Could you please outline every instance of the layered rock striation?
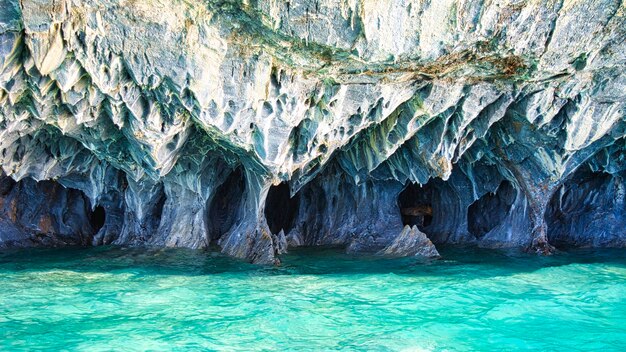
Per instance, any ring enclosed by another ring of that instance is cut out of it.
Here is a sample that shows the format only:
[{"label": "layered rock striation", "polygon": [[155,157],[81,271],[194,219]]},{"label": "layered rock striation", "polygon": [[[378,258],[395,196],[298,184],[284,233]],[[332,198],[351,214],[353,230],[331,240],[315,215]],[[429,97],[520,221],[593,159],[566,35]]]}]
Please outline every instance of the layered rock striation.
[{"label": "layered rock striation", "polygon": [[259,263],[272,263],[291,246],[344,245],[350,252],[436,256],[433,243],[473,244],[485,247],[520,247],[543,253],[569,246],[626,247],[626,155],[626,6],[619,0],[493,1],[465,0],[288,0],[186,0],[0,0],[0,247],[81,244],[145,245],[200,248],[216,245],[225,253]]}]

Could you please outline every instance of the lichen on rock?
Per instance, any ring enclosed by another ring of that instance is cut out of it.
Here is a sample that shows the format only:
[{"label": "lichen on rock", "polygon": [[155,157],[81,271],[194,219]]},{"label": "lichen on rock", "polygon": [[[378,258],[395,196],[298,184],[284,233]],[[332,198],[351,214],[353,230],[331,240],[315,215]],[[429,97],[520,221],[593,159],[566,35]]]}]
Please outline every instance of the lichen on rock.
[{"label": "lichen on rock", "polygon": [[[287,246],[340,245],[357,252],[378,252],[396,242],[406,225],[414,226],[434,243],[463,243],[489,247],[520,247],[545,253],[557,246],[624,246],[626,242],[623,193],[626,105],[626,9],[620,0],[506,1],[495,4],[472,0],[427,1],[421,0],[362,1],[358,0],[227,1],[133,0],[0,0],[0,162],[3,187],[17,181],[17,188],[0,194],[0,245],[49,243],[35,238],[64,239],[62,243],[172,246],[203,248],[216,244],[225,253],[260,263],[274,263]],[[34,212],[33,204],[14,204],[24,216],[18,220],[10,203],[29,194],[47,205]],[[419,224],[407,223],[404,213],[429,208]],[[98,210],[102,226],[88,226],[91,214]]]}]

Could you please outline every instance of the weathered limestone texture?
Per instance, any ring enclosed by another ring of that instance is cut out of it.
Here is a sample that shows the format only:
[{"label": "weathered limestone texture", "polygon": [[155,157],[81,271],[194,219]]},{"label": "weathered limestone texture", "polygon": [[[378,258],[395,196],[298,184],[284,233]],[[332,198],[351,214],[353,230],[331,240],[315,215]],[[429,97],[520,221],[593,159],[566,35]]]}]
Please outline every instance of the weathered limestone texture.
[{"label": "weathered limestone texture", "polygon": [[0,247],[43,245],[144,245],[201,248],[216,245],[225,253],[259,263],[274,263],[290,246],[345,246],[348,251],[404,255],[437,255],[432,243],[474,244],[485,247],[517,247],[548,254],[556,247],[585,246],[626,246],[626,137],[626,5],[620,0],[434,0],[204,0],[0,0]]}]

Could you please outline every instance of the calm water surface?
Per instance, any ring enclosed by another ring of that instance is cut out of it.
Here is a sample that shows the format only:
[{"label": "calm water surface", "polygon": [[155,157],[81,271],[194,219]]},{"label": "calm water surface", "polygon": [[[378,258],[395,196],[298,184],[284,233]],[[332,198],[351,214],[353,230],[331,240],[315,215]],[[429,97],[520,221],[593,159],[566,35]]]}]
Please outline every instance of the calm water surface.
[{"label": "calm water surface", "polygon": [[144,250],[112,248],[64,250],[36,250],[0,252],[0,350],[82,350],[86,351],[135,350],[273,350],[462,351],[477,350],[624,351],[626,347],[626,251],[578,251],[547,257],[472,249],[442,249],[443,259],[429,262],[346,256],[335,250],[300,250],[283,257],[283,266],[274,268],[254,266],[207,252],[183,250]]}]

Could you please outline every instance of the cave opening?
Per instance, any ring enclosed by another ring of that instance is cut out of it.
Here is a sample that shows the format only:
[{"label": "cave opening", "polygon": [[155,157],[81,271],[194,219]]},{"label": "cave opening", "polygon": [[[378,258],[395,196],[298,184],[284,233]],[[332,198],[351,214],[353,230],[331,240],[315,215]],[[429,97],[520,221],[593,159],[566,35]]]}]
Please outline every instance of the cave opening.
[{"label": "cave opening", "polygon": [[429,183],[425,185],[421,185],[410,183],[400,194],[398,198],[398,203],[401,213],[403,225],[417,226],[422,232],[433,223],[433,199],[435,191],[434,187]]},{"label": "cave opening", "polygon": [[0,173],[0,196],[4,196],[8,194],[12,191],[14,187],[17,183],[11,177],[3,175],[4,174]]},{"label": "cave opening", "polygon": [[504,180],[500,184],[494,193],[487,193],[482,196],[471,204],[468,209],[468,230],[475,238],[480,239],[484,237],[489,232],[504,221],[508,215],[516,197],[516,191],[512,184],[508,181]]},{"label": "cave opening", "polygon": [[626,237],[623,230],[626,226],[626,199],[623,191],[626,187],[622,177],[599,171],[592,171],[588,168],[582,168],[556,190],[548,204],[544,218],[547,228],[548,242],[557,248],[564,249],[575,247],[599,247],[612,246],[616,243],[620,245],[626,242]]},{"label": "cave opening", "polygon": [[299,195],[297,194],[291,197],[290,188],[286,181],[278,185],[270,187],[266,200],[264,213],[271,232],[274,234],[279,233],[282,229],[287,235],[293,227],[299,206]]},{"label": "cave opening", "polygon": [[239,217],[239,210],[242,202],[245,189],[245,179],[243,169],[240,167],[233,171],[221,185],[217,188],[215,193],[211,200],[208,213],[209,222],[209,229],[208,233],[210,242],[214,243],[221,238],[221,236],[228,232],[236,222]]},{"label": "cave opening", "polygon": [[106,220],[106,212],[104,207],[99,205],[90,213],[89,220],[89,222],[92,228],[93,228],[94,234],[97,234],[104,225]]}]

